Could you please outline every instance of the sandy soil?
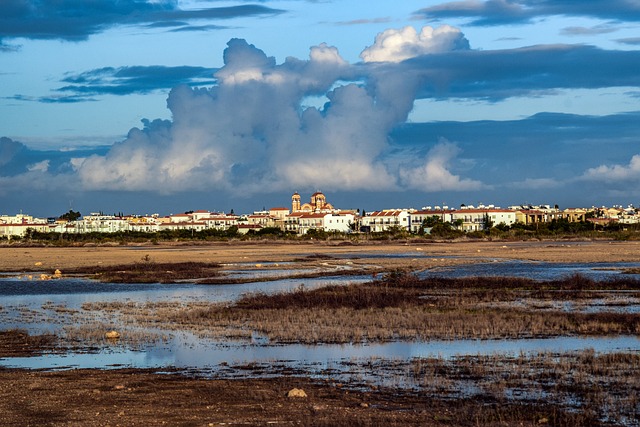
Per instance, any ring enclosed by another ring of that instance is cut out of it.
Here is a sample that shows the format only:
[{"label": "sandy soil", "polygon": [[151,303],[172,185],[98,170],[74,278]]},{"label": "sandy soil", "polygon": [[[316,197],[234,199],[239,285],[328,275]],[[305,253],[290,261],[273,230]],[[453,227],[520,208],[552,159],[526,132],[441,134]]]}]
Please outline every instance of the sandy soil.
[{"label": "sandy soil", "polygon": [[[147,256],[154,262],[177,262],[190,261],[228,263],[286,262],[302,257],[319,254],[331,256],[350,256],[355,263],[372,264],[370,259],[357,260],[360,253],[400,253],[410,255],[402,258],[375,259],[375,263],[380,264],[387,268],[404,267],[426,268],[472,261],[482,262],[487,259],[520,259],[555,262],[640,262],[640,242],[582,241],[570,242],[545,241],[523,242],[466,242],[428,243],[418,241],[404,243],[363,244],[291,243],[269,242],[247,243],[222,243],[203,245],[98,246],[70,247],[59,248],[10,246],[0,248],[0,271],[25,271],[65,269],[84,266],[128,264],[140,261]],[[410,258],[411,254],[419,255],[420,259]]]}]

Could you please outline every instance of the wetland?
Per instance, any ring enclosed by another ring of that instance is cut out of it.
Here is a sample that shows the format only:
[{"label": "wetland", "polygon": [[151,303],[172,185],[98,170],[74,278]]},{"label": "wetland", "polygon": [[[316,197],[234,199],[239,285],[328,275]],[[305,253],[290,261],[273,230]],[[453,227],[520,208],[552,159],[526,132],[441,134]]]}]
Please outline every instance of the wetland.
[{"label": "wetland", "polygon": [[[0,367],[3,425],[43,424],[48,425],[264,425],[274,423],[296,425],[640,425],[640,246],[635,242],[522,242],[426,243],[418,241],[372,245],[316,244],[250,244],[61,248],[0,248],[0,325]],[[293,387],[305,390],[306,398],[286,397]],[[118,331],[118,339],[105,338],[108,331]]]}]

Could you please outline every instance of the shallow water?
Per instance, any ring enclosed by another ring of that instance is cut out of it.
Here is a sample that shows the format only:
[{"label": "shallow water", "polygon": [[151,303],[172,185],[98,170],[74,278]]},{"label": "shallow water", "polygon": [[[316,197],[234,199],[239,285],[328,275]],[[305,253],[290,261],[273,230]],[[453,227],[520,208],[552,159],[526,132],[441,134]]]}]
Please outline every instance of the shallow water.
[{"label": "shallow water", "polygon": [[[595,280],[606,280],[622,274],[623,269],[640,267],[640,263],[555,263],[532,261],[487,259],[486,262],[471,264],[435,268],[419,274],[423,277],[435,276],[446,277],[496,276],[503,277],[517,277],[530,278],[536,280],[549,280],[560,279],[577,274],[585,276]],[[626,274],[624,276],[640,278],[640,274]]]},{"label": "shallow water", "polygon": [[234,343],[221,343],[197,338],[187,333],[181,333],[168,342],[138,351],[134,351],[117,346],[104,349],[96,353],[50,354],[34,357],[0,359],[0,366],[37,369],[100,368],[124,367],[141,368],[166,368],[213,369],[229,365],[233,366],[269,363],[276,363],[293,368],[310,367],[321,370],[340,361],[349,360],[355,362],[372,358],[399,360],[430,357],[447,358],[468,355],[481,355],[504,354],[508,355],[535,354],[544,352],[563,353],[592,349],[599,353],[624,352],[640,352],[640,338],[633,336],[603,337],[562,337],[541,339],[491,340],[436,340],[424,342],[400,342],[365,344],[279,345],[258,345]]},{"label": "shallow water", "polygon": [[[320,371],[345,361],[372,358],[399,359],[405,360],[417,357],[441,357],[501,353],[563,352],[593,349],[599,352],[640,351],[640,337],[587,338],[563,337],[562,338],[482,341],[476,340],[438,341],[347,345],[270,345],[258,336],[251,342],[217,342],[199,338],[184,332],[172,332],[172,337],[168,341],[146,346],[138,352],[119,346],[105,348],[97,353],[85,354],[47,354],[37,357],[0,359],[0,366],[53,369],[70,368],[110,368],[115,367],[158,368],[177,367],[219,371],[229,364],[233,365],[270,363],[276,361],[294,368],[302,366]],[[66,325],[53,322],[46,316],[39,317],[33,313],[43,312],[45,306],[60,306],[72,310],[80,310],[84,303],[97,302],[132,301],[138,303],[165,301],[170,302],[232,302],[247,293],[259,292],[270,293],[293,290],[302,285],[308,289],[334,284],[344,284],[369,281],[371,276],[340,276],[309,279],[281,279],[244,284],[222,285],[198,285],[190,283],[170,284],[111,284],[76,278],[67,278],[45,281],[0,275],[0,325],[1,329],[22,328],[32,333],[54,332]],[[484,263],[434,269],[420,274],[427,276],[463,277],[470,276],[516,276],[544,280],[561,278],[578,273],[597,280],[615,277],[624,268],[639,268],[639,263],[615,264],[611,263],[585,264],[490,260]],[[263,279],[265,271],[257,271],[253,277]],[[636,304],[621,310],[638,312]],[[252,273],[243,272],[244,277]]]}]

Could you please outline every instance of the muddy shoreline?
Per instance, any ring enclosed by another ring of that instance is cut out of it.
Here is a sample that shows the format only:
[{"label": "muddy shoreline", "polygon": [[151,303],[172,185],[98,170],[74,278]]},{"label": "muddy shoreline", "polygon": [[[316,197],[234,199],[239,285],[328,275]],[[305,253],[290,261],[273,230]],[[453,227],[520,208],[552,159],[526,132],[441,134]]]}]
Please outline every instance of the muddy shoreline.
[{"label": "muddy shoreline", "polygon": [[[0,370],[0,422],[3,426],[56,425],[99,426],[216,426],[220,425],[351,426],[439,426],[516,425],[521,426],[558,425],[575,426],[598,425],[592,418],[557,411],[552,405],[511,404],[493,400],[479,402],[471,399],[434,399],[416,392],[380,389],[367,391],[355,391],[340,384],[318,381],[302,377],[286,376],[270,379],[223,380],[195,378],[177,373],[158,373],[151,371],[123,369],[110,371],[90,370],[76,370],[56,372],[31,372],[15,370]],[[307,397],[286,397],[293,388],[303,390]]]},{"label": "muddy shoreline", "polygon": [[157,263],[188,262],[218,263],[222,264],[237,263],[291,262],[297,258],[313,255],[324,255],[337,257],[361,253],[374,254],[402,254],[406,258],[394,258],[376,259],[380,263],[392,268],[411,265],[411,254],[431,258],[420,260],[425,267],[451,265],[475,259],[480,262],[486,258],[513,259],[554,262],[640,262],[640,242],[596,241],[540,241],[518,242],[456,242],[436,243],[419,240],[406,242],[368,243],[295,242],[236,242],[192,245],[176,244],[117,246],[104,246],[86,245],[82,247],[34,247],[8,246],[0,247],[0,271],[30,271],[37,267],[44,270],[75,268],[102,265],[129,264],[147,259]]}]

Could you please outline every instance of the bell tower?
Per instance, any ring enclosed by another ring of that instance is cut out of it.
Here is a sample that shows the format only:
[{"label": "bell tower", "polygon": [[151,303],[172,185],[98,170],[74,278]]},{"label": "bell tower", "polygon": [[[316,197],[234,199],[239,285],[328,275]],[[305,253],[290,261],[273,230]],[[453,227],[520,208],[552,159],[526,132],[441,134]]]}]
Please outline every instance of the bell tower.
[{"label": "bell tower", "polygon": [[300,211],[301,207],[301,198],[297,191],[292,196],[292,213]]}]

